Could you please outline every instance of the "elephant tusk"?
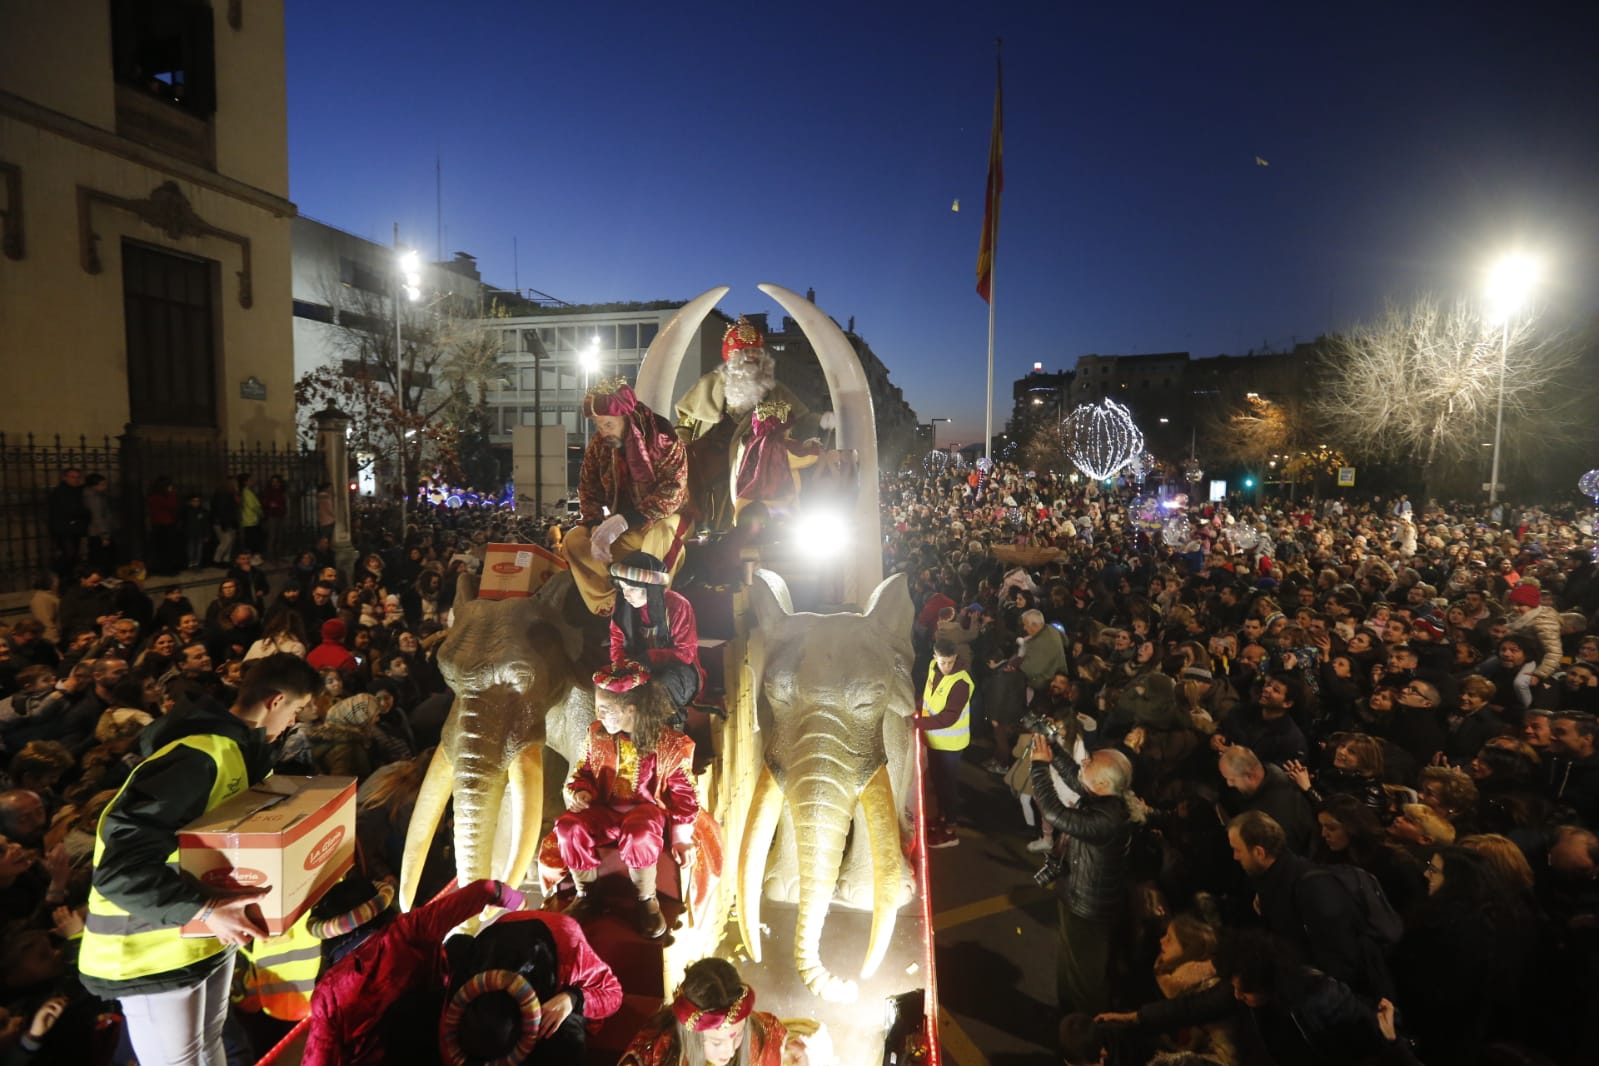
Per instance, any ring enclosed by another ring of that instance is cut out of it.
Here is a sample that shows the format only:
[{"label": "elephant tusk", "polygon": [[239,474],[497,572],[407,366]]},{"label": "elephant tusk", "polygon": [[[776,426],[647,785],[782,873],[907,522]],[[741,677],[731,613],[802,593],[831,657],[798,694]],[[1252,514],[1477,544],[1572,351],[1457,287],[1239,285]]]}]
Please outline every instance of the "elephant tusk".
[{"label": "elephant tusk", "polygon": [[812,302],[776,284],[761,284],[756,287],[783,307],[799,326],[811,344],[823,372],[836,413],[838,449],[856,451],[859,483],[853,501],[853,565],[845,574],[845,599],[859,604],[882,579],[878,485],[877,430],[869,382],[853,347],[835,322]]},{"label": "elephant tusk", "polygon": [[741,935],[753,961],[761,962],[760,920],[761,898],[766,865],[775,831],[782,812],[783,796],[769,769],[763,765],[756,783],[740,846],[738,861],[737,905]]},{"label": "elephant tusk", "polygon": [[866,954],[860,973],[862,979],[870,978],[876,971],[886,954],[896,919],[900,857],[899,825],[886,763],[874,773],[861,793],[860,802],[864,814],[872,863],[873,887],[872,921]]},{"label": "elephant tusk", "polygon": [[674,408],[675,402],[671,392],[687,349],[703,321],[714,307],[730,290],[728,286],[718,286],[708,290],[680,308],[662,329],[650,346],[637,374],[635,392],[644,405],[671,423],[675,420]]},{"label": "elephant tusk", "polygon": [[515,820],[511,841],[509,864],[501,873],[500,880],[514,887],[519,886],[525,878],[537,846],[542,822],[543,782],[543,743],[533,742],[519,750],[508,766],[508,775],[512,809]]},{"label": "elephant tusk", "polygon": [[403,853],[399,893],[401,910],[409,910],[413,902],[430,846],[452,792],[453,772],[450,760],[443,747],[439,745],[430,761],[418,794],[407,830]]}]

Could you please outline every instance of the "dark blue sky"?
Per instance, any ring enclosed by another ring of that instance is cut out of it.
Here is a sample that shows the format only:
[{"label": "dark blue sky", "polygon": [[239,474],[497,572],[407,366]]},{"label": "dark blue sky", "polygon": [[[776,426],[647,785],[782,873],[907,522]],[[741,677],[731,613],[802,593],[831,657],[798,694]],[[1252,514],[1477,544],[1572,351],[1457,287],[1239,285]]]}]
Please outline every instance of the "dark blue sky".
[{"label": "dark blue sky", "polygon": [[921,417],[953,417],[941,441],[981,437],[987,308],[973,291],[992,105],[994,36],[1005,38],[1006,187],[997,272],[996,431],[1009,407],[1009,383],[1040,359],[1048,369],[1069,368],[1079,354],[1191,350],[1197,357],[1306,340],[1419,291],[1475,292],[1485,259],[1514,241],[1544,254],[1552,275],[1542,294],[1563,317],[1599,311],[1599,20],[1590,4],[1356,4],[1316,13],[1187,4],[930,3],[684,4],[288,0],[287,43],[291,193],[302,213],[386,243],[397,220],[406,240],[436,251],[434,158],[442,155],[445,252],[470,251],[490,281],[511,287],[515,236],[522,283],[571,301],[686,299],[719,282],[734,286],[724,311],[776,311],[755,283],[816,288],[818,304],[842,323],[852,316]]}]

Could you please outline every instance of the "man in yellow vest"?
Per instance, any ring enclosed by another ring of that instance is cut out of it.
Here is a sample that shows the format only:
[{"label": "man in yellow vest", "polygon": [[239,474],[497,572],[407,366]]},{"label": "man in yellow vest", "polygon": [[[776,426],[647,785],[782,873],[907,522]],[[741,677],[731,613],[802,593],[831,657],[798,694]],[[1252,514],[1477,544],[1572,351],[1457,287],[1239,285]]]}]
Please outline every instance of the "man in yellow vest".
[{"label": "man in yellow vest", "polygon": [[946,636],[934,641],[933,655],[918,714],[913,721],[927,743],[929,776],[938,804],[938,819],[927,827],[927,843],[929,848],[943,848],[958,845],[956,822],[959,814],[958,773],[963,754],[970,741],[970,700],[974,686],[970,675],[957,667],[958,646]]},{"label": "man in yellow vest", "polygon": [[[265,888],[219,896],[179,873],[177,835],[180,828],[270,775],[273,754],[269,743],[283,733],[320,690],[320,675],[299,656],[276,653],[255,661],[240,682],[234,707],[224,713],[212,705],[191,704],[149,726],[154,753],[136,767],[101,816],[95,841],[93,880],[79,962],[82,984],[104,999],[120,999],[135,1054],[144,1066],[225,1066],[222,1036],[237,946],[267,934],[246,911]],[[210,937],[183,937],[179,928],[192,918],[210,930]]]}]

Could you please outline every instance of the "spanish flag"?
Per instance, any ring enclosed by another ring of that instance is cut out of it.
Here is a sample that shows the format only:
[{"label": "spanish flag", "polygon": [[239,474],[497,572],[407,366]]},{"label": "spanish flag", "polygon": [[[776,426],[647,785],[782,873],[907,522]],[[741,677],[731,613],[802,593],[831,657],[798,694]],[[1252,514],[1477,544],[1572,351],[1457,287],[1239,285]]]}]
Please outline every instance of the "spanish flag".
[{"label": "spanish flag", "polygon": [[996,59],[996,90],[987,182],[984,223],[976,269],[977,278],[976,291],[986,301],[991,302],[991,289],[1001,194],[1004,180],[1002,154],[1002,65]]}]

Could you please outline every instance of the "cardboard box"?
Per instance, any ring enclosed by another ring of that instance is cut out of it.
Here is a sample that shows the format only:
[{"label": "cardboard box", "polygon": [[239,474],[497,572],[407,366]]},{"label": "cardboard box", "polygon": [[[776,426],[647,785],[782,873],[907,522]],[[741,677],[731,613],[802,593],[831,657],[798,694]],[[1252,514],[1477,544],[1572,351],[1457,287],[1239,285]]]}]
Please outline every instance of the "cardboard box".
[{"label": "cardboard box", "polygon": [[479,581],[478,598],[499,599],[533,596],[553,575],[568,569],[566,562],[558,555],[538,545],[490,543],[486,547],[484,562]]},{"label": "cardboard box", "polygon": [[[354,865],[356,778],[331,776],[313,777],[273,776],[202,816],[179,832],[180,868],[203,884],[224,893],[243,888],[269,887],[271,891],[255,900],[260,909],[259,920],[272,936],[282,934]],[[192,921],[181,929],[185,936],[210,936],[205,926]]]}]

